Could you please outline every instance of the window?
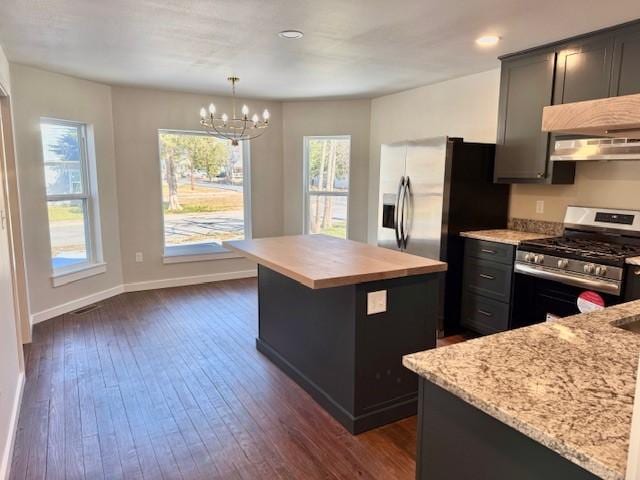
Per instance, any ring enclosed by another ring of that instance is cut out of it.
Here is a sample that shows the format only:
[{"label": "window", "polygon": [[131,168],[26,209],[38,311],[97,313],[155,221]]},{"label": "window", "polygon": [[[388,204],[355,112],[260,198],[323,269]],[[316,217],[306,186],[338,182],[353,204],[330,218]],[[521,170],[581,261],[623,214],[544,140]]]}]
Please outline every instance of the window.
[{"label": "window", "polygon": [[244,142],[237,146],[232,146],[230,141],[220,139],[204,133],[160,130],[159,135],[159,145],[161,170],[165,257],[189,255],[202,255],[228,253],[221,245],[222,241],[250,238],[249,191],[244,185],[250,185],[248,177],[248,145]]},{"label": "window", "polygon": [[304,137],[304,182],[305,204],[304,233],[320,233],[347,239],[349,177],[350,157],[350,136],[328,136],[326,137]]},{"label": "window", "polygon": [[69,121],[41,119],[41,131],[51,249],[51,262],[54,275],[72,272],[103,262],[98,240],[99,228],[97,210],[97,189],[92,181],[92,171],[89,159],[94,159],[93,150],[89,156],[87,137],[87,125]]}]

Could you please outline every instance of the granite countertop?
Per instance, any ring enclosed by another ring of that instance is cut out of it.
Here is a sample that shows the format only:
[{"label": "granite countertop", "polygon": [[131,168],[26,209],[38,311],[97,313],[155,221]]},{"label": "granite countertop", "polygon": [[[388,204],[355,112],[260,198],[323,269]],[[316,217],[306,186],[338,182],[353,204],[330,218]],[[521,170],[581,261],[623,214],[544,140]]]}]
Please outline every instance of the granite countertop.
[{"label": "granite countertop", "polygon": [[476,339],[462,343],[405,356],[402,363],[411,370],[596,475],[608,480],[624,480],[635,388],[636,370],[640,353],[640,335],[614,327],[640,318],[640,301],[634,301],[591,313],[579,315]]},{"label": "granite countertop", "polygon": [[550,235],[507,229],[497,229],[495,230],[486,230],[463,232],[460,233],[461,236],[476,239],[514,245],[518,246],[520,242],[530,240],[553,237]]}]

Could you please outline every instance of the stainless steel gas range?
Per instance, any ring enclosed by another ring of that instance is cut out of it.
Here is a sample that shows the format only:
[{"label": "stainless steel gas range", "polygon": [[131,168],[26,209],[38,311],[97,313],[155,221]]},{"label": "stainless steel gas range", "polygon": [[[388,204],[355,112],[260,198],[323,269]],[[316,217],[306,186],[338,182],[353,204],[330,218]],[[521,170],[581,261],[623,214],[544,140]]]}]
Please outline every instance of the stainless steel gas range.
[{"label": "stainless steel gas range", "polygon": [[533,323],[573,314],[622,302],[625,285],[626,258],[640,256],[640,211],[569,206],[565,215],[563,236],[522,242],[517,250],[514,270],[516,274],[515,292],[516,300],[516,316],[526,317],[526,323]]}]

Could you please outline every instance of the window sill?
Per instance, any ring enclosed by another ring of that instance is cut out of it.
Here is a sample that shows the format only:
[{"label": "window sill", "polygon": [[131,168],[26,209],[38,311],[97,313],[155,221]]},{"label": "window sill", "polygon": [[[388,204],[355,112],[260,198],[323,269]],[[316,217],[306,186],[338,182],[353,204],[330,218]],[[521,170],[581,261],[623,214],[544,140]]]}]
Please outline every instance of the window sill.
[{"label": "window sill", "polygon": [[207,261],[224,259],[243,258],[242,256],[230,251],[223,247],[217,244],[195,244],[193,245],[183,245],[166,247],[163,258],[163,264],[169,264]]},{"label": "window sill", "polygon": [[107,269],[106,267],[106,263],[97,263],[93,264],[87,264],[67,269],[57,271],[53,273],[52,278],[53,287],[58,287],[86,278],[100,274],[105,273]]}]

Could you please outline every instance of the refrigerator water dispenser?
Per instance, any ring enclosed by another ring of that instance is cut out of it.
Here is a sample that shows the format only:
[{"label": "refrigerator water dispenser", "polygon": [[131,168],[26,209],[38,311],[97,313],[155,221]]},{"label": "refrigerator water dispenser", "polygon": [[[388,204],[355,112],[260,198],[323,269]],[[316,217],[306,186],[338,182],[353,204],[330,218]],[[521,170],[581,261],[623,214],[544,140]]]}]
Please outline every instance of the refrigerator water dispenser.
[{"label": "refrigerator water dispenser", "polygon": [[397,196],[396,194],[383,194],[382,217],[382,227],[386,228],[395,229],[395,212]]}]

